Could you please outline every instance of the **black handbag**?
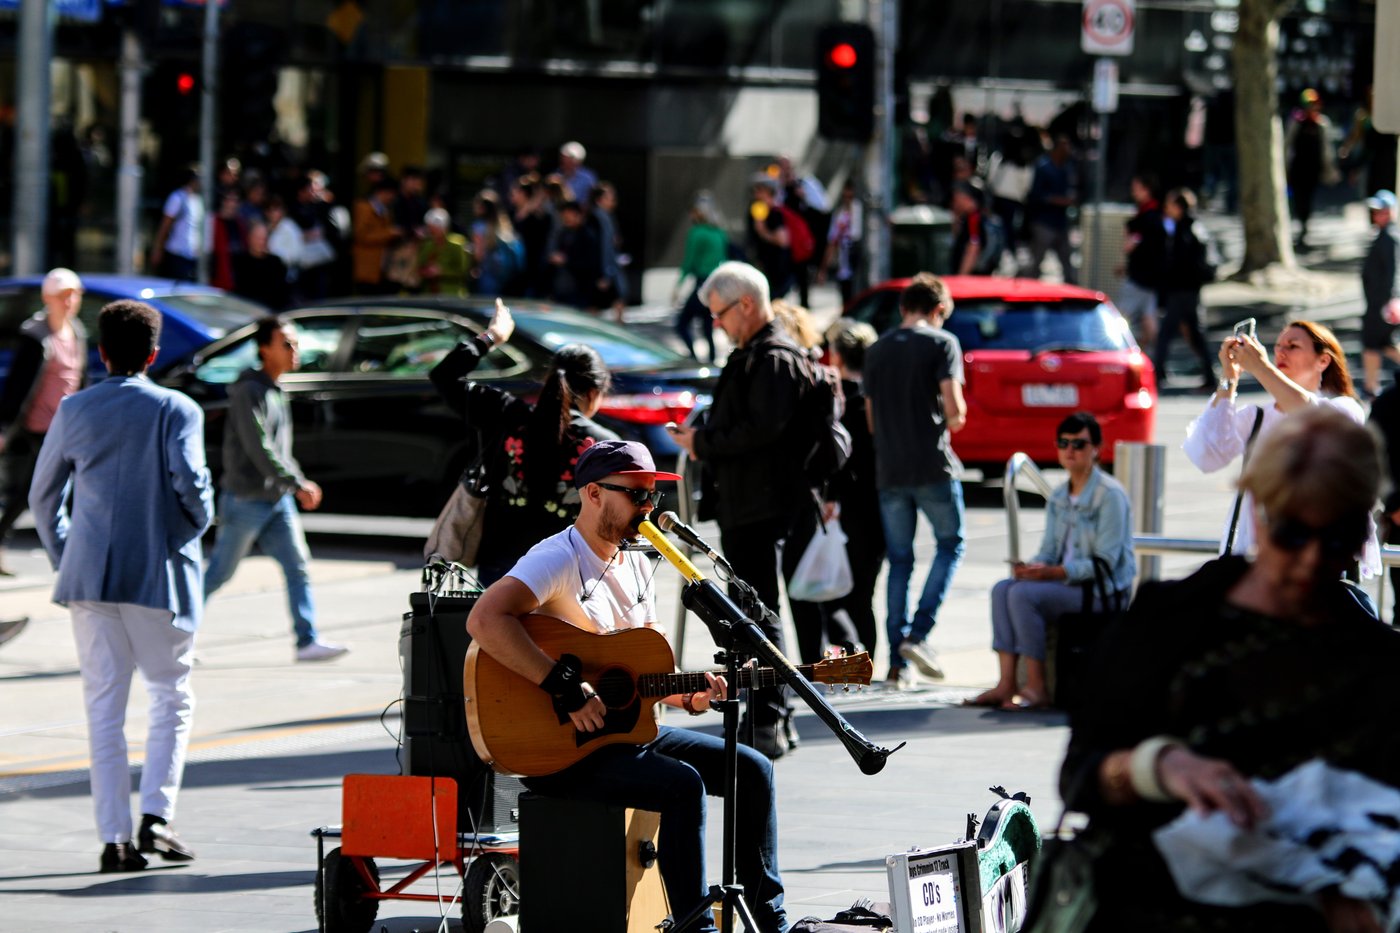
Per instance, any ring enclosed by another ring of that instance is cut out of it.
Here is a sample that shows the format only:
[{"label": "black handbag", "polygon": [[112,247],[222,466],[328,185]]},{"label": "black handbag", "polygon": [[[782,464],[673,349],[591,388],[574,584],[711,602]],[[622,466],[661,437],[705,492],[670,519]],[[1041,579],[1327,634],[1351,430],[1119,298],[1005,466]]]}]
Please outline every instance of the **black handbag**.
[{"label": "black handbag", "polygon": [[1041,849],[1033,861],[1023,933],[1081,933],[1088,928],[1098,908],[1098,897],[1095,882],[1095,865],[1108,849],[1109,839],[1105,833],[1087,829],[1071,836],[1063,836],[1064,814],[1054,832],[1043,837]]},{"label": "black handbag", "polygon": [[[1020,928],[1025,933],[1083,933],[1095,916],[1099,902],[1095,880],[1095,865],[1109,849],[1111,837],[1107,831],[1095,829],[1092,825],[1071,835],[1066,835],[1066,817],[1071,812],[1067,804],[1052,832],[1042,836],[1041,846],[1031,865],[1025,920]],[[1075,800],[1085,780],[1097,780],[1097,766],[1089,766],[1074,778],[1074,787],[1066,799]]]},{"label": "black handbag", "polygon": [[[1112,569],[1103,557],[1093,554],[1094,578],[1082,584],[1083,599],[1080,611],[1061,614],[1047,625],[1046,649],[1048,659],[1047,684],[1056,707],[1072,712],[1084,700],[1087,686],[1091,682],[1093,656],[1106,629],[1127,610],[1127,592],[1113,589]],[[1098,595],[1097,609],[1094,594]]]}]

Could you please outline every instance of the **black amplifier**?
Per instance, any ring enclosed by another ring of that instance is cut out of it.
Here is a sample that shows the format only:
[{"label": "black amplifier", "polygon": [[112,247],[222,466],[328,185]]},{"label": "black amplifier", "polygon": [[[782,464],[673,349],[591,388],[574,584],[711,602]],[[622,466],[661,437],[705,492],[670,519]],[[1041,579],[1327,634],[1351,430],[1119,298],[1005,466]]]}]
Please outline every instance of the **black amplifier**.
[{"label": "black amplifier", "polygon": [[518,795],[525,789],[518,779],[497,774],[477,757],[471,745],[465,721],[462,673],[469,641],[465,622],[480,593],[434,596],[422,591],[410,594],[411,611],[404,614],[400,635],[399,651],[403,677],[404,770],[407,775],[452,777],[458,782],[458,829],[462,832],[492,833],[513,832],[518,829]]}]

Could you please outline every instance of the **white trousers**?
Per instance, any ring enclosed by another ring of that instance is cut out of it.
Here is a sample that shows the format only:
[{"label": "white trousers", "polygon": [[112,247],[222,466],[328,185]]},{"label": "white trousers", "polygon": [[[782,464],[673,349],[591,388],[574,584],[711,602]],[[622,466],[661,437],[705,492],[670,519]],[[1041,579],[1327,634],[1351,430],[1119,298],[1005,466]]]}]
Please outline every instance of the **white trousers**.
[{"label": "white trousers", "polygon": [[70,606],[89,726],[90,780],[100,840],[104,843],[127,842],[133,838],[130,767],[124,727],[133,671],[140,670],[151,701],[141,780],[141,812],[171,820],[182,779],[194,705],[190,681],[194,636],[171,625],[172,612],[122,603],[75,601]]}]

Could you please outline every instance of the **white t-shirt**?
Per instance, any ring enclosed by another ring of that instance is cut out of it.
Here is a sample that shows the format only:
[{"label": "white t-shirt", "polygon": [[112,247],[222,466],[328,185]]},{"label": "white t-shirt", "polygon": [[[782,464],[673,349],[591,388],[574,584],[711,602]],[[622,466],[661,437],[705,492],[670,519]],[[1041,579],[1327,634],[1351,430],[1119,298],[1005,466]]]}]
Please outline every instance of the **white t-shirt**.
[{"label": "white t-shirt", "polygon": [[173,220],[164,248],[168,252],[187,259],[197,258],[202,248],[204,208],[201,196],[190,192],[182,187],[171,193],[164,204],[163,214]]},{"label": "white t-shirt", "polygon": [[556,618],[597,633],[654,625],[656,617],[653,572],[640,549],[619,552],[609,561],[599,557],[572,526],[539,542],[520,559],[508,574],[528,587],[541,604],[536,613]]}]

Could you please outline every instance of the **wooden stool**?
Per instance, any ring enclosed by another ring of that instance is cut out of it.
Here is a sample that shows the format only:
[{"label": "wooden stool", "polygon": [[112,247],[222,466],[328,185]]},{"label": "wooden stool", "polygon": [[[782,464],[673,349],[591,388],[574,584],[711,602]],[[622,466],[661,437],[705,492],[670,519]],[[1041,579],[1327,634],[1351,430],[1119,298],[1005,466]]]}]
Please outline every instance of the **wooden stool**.
[{"label": "wooden stool", "polygon": [[655,812],[525,793],[520,800],[521,933],[551,933],[562,930],[585,933],[651,933],[670,912],[655,855],[660,816]]}]

